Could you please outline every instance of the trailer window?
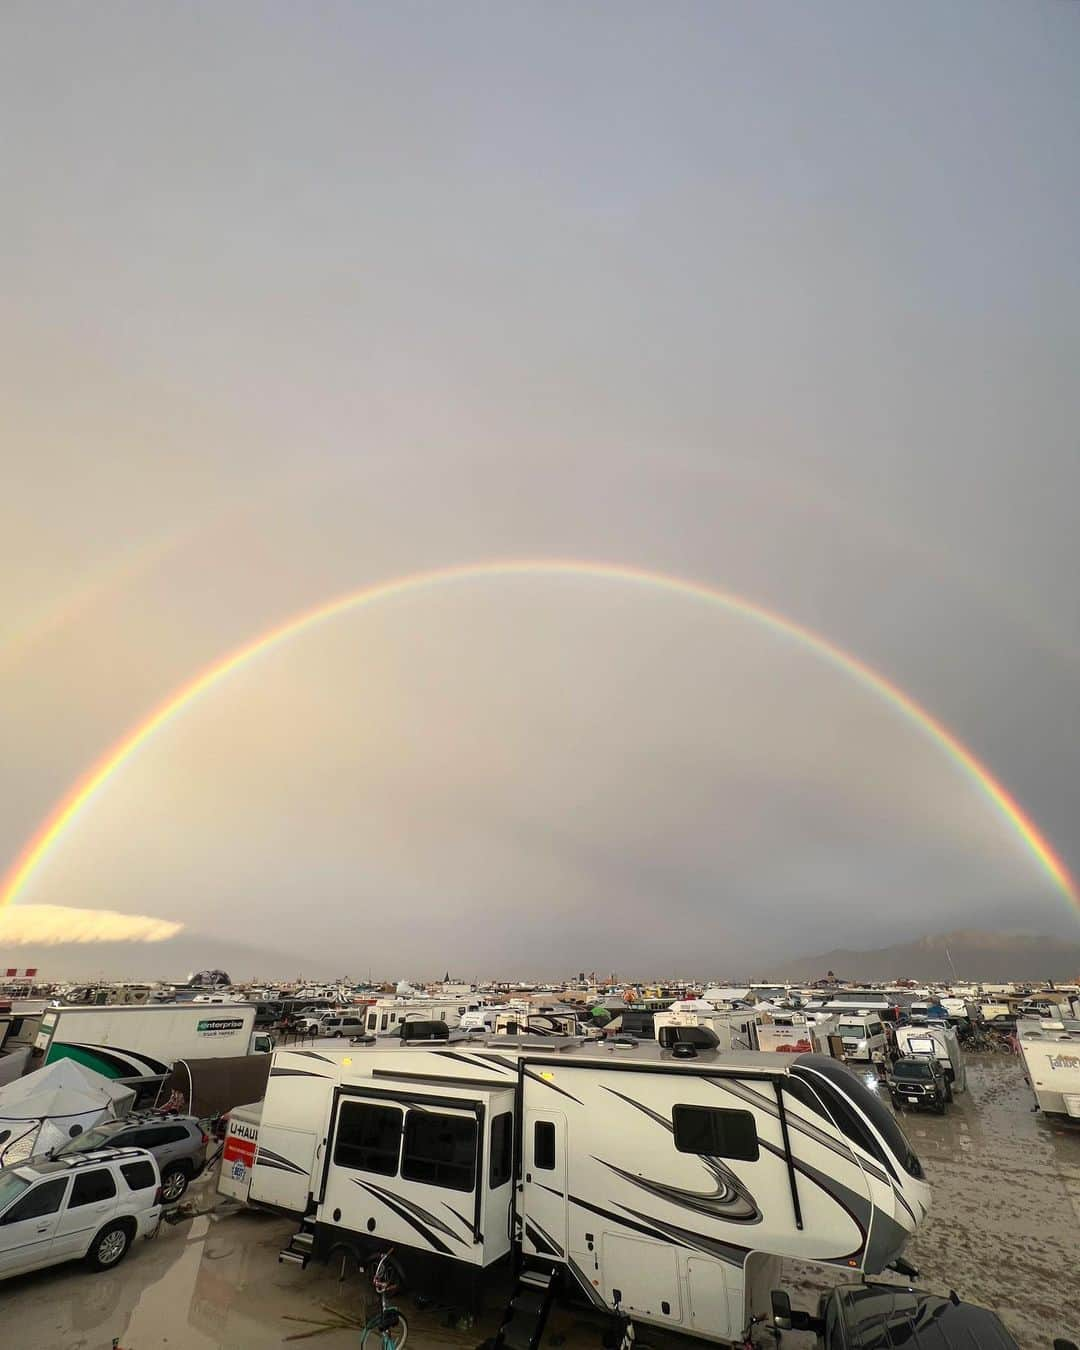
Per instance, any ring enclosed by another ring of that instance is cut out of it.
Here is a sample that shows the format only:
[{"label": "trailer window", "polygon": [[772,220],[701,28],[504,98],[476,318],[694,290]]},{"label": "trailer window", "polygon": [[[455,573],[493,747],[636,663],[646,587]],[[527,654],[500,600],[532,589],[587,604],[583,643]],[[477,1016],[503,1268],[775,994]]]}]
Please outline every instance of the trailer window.
[{"label": "trailer window", "polygon": [[513,1118],[511,1113],[507,1112],[495,1117],[492,1121],[490,1171],[490,1185],[493,1190],[510,1180],[512,1173],[513,1137]]},{"label": "trailer window", "polygon": [[553,1122],[547,1121],[537,1121],[534,1126],[533,1155],[533,1162],[536,1169],[541,1170],[555,1170],[556,1160],[555,1127]]},{"label": "trailer window", "polygon": [[752,1113],[742,1110],[676,1105],[673,1109],[674,1138],[677,1150],[686,1153],[751,1161],[756,1161],[760,1155],[756,1127]]},{"label": "trailer window", "polygon": [[397,1174],[403,1113],[401,1108],[363,1103],[344,1102],[339,1113],[334,1154],[335,1164],[354,1169],[390,1176]]},{"label": "trailer window", "polygon": [[477,1123],[474,1118],[438,1114],[426,1111],[409,1111],[406,1121],[401,1171],[403,1178],[461,1191],[472,1191],[475,1184]]}]

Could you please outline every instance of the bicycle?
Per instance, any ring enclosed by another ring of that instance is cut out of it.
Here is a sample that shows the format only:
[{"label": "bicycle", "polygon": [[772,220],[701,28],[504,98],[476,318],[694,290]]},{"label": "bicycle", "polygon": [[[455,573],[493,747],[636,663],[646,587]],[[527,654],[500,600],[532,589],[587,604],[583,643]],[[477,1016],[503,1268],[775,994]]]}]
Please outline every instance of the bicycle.
[{"label": "bicycle", "polygon": [[399,1287],[394,1278],[393,1265],[390,1259],[394,1248],[388,1248],[380,1257],[372,1275],[372,1285],[380,1300],[380,1310],[365,1322],[361,1335],[360,1347],[364,1350],[370,1337],[378,1336],[378,1350],[403,1350],[408,1336],[408,1322],[400,1310],[388,1301],[389,1296],[397,1292]]}]

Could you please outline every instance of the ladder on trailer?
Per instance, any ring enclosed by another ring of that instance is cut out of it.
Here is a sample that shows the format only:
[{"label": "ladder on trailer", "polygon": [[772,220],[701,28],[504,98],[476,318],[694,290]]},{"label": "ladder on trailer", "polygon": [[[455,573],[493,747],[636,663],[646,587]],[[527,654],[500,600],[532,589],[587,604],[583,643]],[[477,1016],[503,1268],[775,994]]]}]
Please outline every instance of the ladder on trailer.
[{"label": "ladder on trailer", "polygon": [[557,1291],[557,1273],[551,1269],[524,1268],[519,1271],[516,1285],[504,1312],[499,1328],[492,1344],[492,1350],[538,1350],[551,1308],[554,1304]]}]

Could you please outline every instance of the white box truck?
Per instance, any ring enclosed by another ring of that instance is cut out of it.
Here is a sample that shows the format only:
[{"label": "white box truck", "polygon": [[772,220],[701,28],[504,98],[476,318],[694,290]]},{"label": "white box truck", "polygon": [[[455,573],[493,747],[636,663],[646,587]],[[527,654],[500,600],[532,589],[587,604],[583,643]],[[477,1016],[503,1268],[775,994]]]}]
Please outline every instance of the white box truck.
[{"label": "white box truck", "polygon": [[68,1057],[109,1078],[140,1088],[153,1086],[163,1080],[177,1059],[226,1057],[271,1051],[273,1043],[268,1033],[254,1031],[255,1004],[167,1004],[49,1008],[43,1013],[34,1048],[42,1053],[42,1065]]}]

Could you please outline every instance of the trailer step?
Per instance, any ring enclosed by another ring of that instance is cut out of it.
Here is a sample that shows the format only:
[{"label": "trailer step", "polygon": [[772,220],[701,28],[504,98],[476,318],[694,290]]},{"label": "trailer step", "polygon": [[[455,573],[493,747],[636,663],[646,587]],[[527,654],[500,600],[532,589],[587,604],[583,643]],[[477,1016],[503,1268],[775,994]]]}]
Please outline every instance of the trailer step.
[{"label": "trailer step", "polygon": [[306,1268],[314,1249],[314,1234],[306,1228],[301,1228],[290,1239],[288,1245],[279,1252],[278,1262],[297,1264],[302,1268]]},{"label": "trailer step", "polygon": [[538,1350],[551,1308],[554,1304],[558,1288],[556,1271],[527,1268],[519,1272],[517,1284],[503,1314],[499,1328],[493,1343],[493,1350]]}]

